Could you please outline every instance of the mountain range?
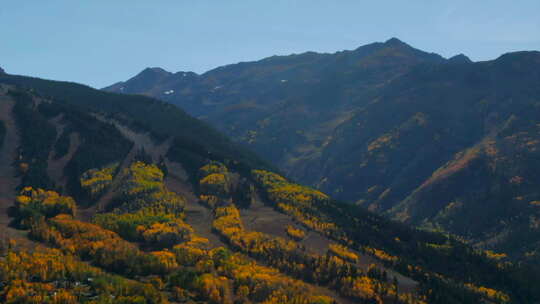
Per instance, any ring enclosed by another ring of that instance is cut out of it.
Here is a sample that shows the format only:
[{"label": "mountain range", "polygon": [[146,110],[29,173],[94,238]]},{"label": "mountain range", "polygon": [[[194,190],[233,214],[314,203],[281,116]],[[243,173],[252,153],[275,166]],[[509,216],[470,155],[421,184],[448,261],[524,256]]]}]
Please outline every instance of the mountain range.
[{"label": "mountain range", "polygon": [[[376,214],[360,206],[339,201],[324,193],[281,176],[274,166],[198,119],[192,117],[174,105],[145,96],[104,92],[75,83],[46,80],[3,73],[0,77],[0,277],[0,302],[11,303],[301,303],[319,304],[342,303],[534,303],[540,299],[540,291],[535,284],[540,273],[528,264],[515,263],[503,254],[476,248],[451,235],[420,230]],[[429,62],[442,60],[436,55],[427,55]]]},{"label": "mountain range", "polygon": [[473,62],[463,54],[446,59],[441,56],[416,49],[394,37],[385,42],[369,44],[353,50],[327,54],[311,52],[286,56],[274,56],[257,61],[226,65],[200,75],[190,72],[171,73],[159,68],[148,68],[129,80],[106,87],[104,91],[151,96],[179,106],[192,115],[209,123],[239,143],[250,148],[293,180],[319,189],[338,199],[356,204],[391,218],[431,230],[454,234],[477,246],[503,252],[518,260],[538,261],[540,242],[540,190],[540,118],[540,51],[511,52],[491,61]]},{"label": "mountain range", "polygon": [[538,153],[540,53],[536,52],[512,52],[492,61],[474,63],[462,54],[449,59],[418,50],[394,38],[387,41],[333,54],[306,53],[220,67],[201,75],[188,72],[171,73],[159,68],[148,68],[132,79],[101,90],[74,83],[0,73],[0,303],[300,303],[304,304],[367,303],[538,303],[540,299],[538,258],[539,240]]}]

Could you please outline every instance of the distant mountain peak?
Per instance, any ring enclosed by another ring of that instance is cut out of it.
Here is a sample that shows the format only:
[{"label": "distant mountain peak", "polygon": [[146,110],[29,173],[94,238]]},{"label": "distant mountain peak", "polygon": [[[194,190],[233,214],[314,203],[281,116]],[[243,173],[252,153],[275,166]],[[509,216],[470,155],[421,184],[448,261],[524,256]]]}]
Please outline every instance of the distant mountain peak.
[{"label": "distant mountain peak", "polygon": [[5,72],[0,66],[0,74],[5,74]]},{"label": "distant mountain peak", "polygon": [[472,63],[472,60],[464,54],[460,53],[460,54],[454,56],[448,59],[449,62],[454,63]]},{"label": "distant mountain peak", "polygon": [[147,68],[146,68],[134,77],[132,78],[133,80],[146,82],[149,81],[155,81],[159,79],[164,79],[174,74],[159,67],[149,67]]},{"label": "distant mountain peak", "polygon": [[393,37],[384,42],[385,45],[392,46],[404,46],[411,47],[406,43],[397,38]]},{"label": "distant mountain peak", "polygon": [[158,67],[148,67],[139,73],[139,75],[146,74],[157,75],[161,75],[166,76],[173,74],[172,73],[167,71],[162,68]]},{"label": "distant mountain peak", "polygon": [[123,82],[119,82],[107,87],[103,88],[103,90],[110,91],[118,91],[124,93],[131,92],[129,87],[141,87],[139,86],[147,87],[152,85],[174,74],[163,69],[159,67],[147,67],[139,73],[127,81]]},{"label": "distant mountain peak", "polygon": [[374,46],[376,50],[385,50],[382,52],[386,52],[388,50],[395,50],[403,54],[408,54],[409,58],[411,56],[418,58],[422,58],[423,60],[435,63],[441,63],[445,61],[443,57],[438,54],[434,53],[429,53],[422,50],[416,48],[410,45],[395,37],[393,37],[382,43],[377,43],[367,46]]}]

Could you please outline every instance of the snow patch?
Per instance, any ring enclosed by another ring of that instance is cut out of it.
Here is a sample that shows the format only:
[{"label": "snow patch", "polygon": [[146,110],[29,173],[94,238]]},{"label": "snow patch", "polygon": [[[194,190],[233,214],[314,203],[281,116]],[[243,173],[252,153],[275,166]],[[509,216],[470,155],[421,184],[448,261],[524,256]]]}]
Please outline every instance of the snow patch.
[{"label": "snow patch", "polygon": [[165,95],[169,95],[175,92],[173,91],[175,90],[169,90],[164,92]]}]

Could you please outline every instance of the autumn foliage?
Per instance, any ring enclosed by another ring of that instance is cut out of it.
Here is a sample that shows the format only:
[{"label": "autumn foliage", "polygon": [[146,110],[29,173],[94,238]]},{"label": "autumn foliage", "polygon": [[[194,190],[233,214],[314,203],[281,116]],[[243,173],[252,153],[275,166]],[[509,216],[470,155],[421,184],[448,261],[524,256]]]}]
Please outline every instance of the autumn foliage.
[{"label": "autumn foliage", "polygon": [[112,298],[117,303],[167,303],[166,298],[150,284],[144,284],[106,273],[99,269],[82,262],[73,256],[56,249],[48,249],[39,247],[32,252],[23,251],[19,252],[10,251],[4,257],[0,257],[0,303],[48,303],[52,304],[91,303],[110,303]]},{"label": "autumn foliage", "polygon": [[183,221],[185,201],[183,197],[167,189],[164,184],[162,171],[156,165],[150,165],[140,162],[136,162],[124,170],[124,177],[120,186],[122,194],[116,199],[122,203],[111,212],[96,215],[94,222],[102,227],[116,232],[122,237],[131,241],[143,242],[149,246],[159,249],[172,246],[190,239],[193,233],[193,229]]},{"label": "autumn foliage", "polygon": [[104,192],[112,183],[114,175],[116,172],[118,167],[118,163],[116,163],[100,169],[91,169],[83,173],[80,179],[80,183],[82,188],[86,190],[92,198],[96,198]]},{"label": "autumn foliage", "polygon": [[[359,303],[425,303],[425,297],[415,293],[399,291],[397,281],[390,278],[384,269],[377,265],[361,266],[362,256],[351,248],[347,238],[329,219],[317,214],[318,208],[328,202],[328,197],[318,191],[291,183],[278,175],[263,171],[254,173],[259,187],[276,209],[290,216],[295,224],[284,227],[289,238],[284,238],[257,231],[247,230],[242,220],[242,212],[237,208],[232,190],[232,175],[223,164],[212,162],[199,170],[201,195],[217,197],[219,204],[205,204],[213,213],[212,229],[229,248],[212,246],[209,240],[198,235],[193,227],[185,222],[185,198],[165,188],[163,172],[156,166],[135,161],[119,175],[114,208],[96,215],[92,224],[75,219],[75,201],[52,191],[24,188],[16,202],[21,221],[30,228],[30,238],[58,249],[39,249],[33,252],[6,250],[4,256],[0,251],[0,300],[9,303],[164,303],[172,302],[225,303],[335,304],[335,300],[323,294],[311,284],[323,286],[344,297]],[[307,233],[324,235],[336,241],[329,246],[327,254],[316,254],[301,244]],[[506,294],[487,287],[471,285],[467,289],[498,302],[503,302],[509,298]],[[368,253],[382,261],[395,264],[397,258],[380,249],[364,246],[359,252]]]},{"label": "autumn foliage", "polygon": [[15,204],[16,218],[16,222],[22,227],[28,228],[32,220],[35,220],[40,217],[44,217],[48,218],[53,217],[59,214],[64,214],[75,215],[76,211],[76,206],[75,202],[71,197],[59,195],[57,192],[40,189],[34,189],[31,187],[26,187],[21,190],[20,195],[16,197]]}]

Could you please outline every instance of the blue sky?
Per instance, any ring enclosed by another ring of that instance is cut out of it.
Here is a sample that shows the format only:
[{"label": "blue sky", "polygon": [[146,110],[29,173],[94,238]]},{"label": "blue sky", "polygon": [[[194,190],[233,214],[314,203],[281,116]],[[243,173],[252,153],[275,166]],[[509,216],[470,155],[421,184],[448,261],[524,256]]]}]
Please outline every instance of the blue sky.
[{"label": "blue sky", "polygon": [[224,64],[255,60],[276,54],[282,55],[307,51],[333,52],[396,37],[419,49],[438,53],[447,57],[463,52],[475,61],[493,59],[506,52],[521,50],[540,50],[540,1],[481,1],[417,1],[303,0],[227,0],[161,0],[108,0],[75,1],[71,0],[30,0],[26,1],[4,1],[0,6],[0,64],[8,73],[29,75],[51,79],[76,81],[99,88],[131,77],[144,68],[158,66],[170,71],[194,71],[200,73]]}]

